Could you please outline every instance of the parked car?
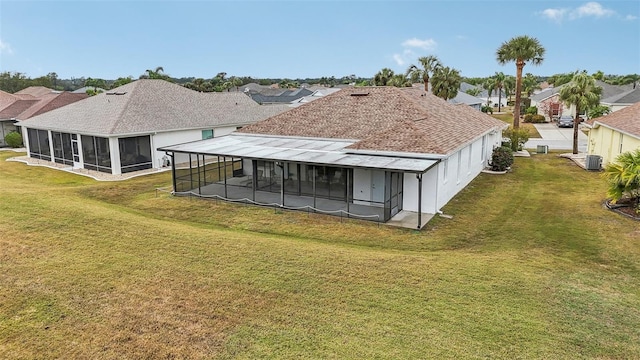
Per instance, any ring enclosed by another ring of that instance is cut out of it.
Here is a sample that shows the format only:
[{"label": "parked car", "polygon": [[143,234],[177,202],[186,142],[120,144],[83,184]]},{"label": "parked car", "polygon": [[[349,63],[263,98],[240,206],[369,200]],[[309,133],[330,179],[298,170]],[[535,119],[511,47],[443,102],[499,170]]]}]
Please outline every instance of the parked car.
[{"label": "parked car", "polygon": [[565,115],[563,115],[558,119],[557,124],[558,127],[573,127],[574,120],[571,116]]}]

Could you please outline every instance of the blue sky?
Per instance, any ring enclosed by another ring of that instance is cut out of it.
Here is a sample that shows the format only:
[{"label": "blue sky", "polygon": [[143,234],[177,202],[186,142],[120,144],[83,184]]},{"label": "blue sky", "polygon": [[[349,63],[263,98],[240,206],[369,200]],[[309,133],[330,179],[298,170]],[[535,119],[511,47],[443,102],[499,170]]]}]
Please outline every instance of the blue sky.
[{"label": "blue sky", "polygon": [[526,35],[538,38],[547,51],[542,66],[526,66],[524,70],[540,76],[585,69],[590,72],[601,70],[608,74],[640,73],[640,1],[388,1],[92,1],[0,0],[0,71],[19,71],[33,78],[55,71],[60,78],[85,77],[112,79],[122,76],[138,77],[147,69],[162,66],[167,74],[177,78],[190,76],[210,78],[221,72],[237,76],[296,78],[355,75],[369,78],[385,66],[401,73],[420,56],[436,54],[445,65],[458,69],[464,77],[489,76],[499,71],[515,75],[515,64],[500,66],[495,59],[495,52],[502,43],[515,36]]}]

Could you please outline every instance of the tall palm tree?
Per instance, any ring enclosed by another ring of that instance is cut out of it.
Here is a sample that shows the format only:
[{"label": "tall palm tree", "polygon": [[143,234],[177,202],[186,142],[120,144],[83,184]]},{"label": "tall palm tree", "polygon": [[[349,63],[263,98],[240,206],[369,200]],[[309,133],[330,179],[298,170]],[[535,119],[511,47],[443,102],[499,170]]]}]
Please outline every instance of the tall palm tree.
[{"label": "tall palm tree", "polygon": [[560,90],[560,100],[562,101],[568,106],[574,105],[576,113],[575,114],[573,132],[573,154],[578,154],[578,126],[580,122],[579,115],[582,110],[587,110],[591,107],[599,105],[600,96],[602,92],[602,88],[596,85],[594,78],[584,71],[576,74],[571,81]]},{"label": "tall palm tree", "polygon": [[436,56],[430,55],[431,56],[420,57],[418,60],[422,67],[419,67],[415,65],[411,65],[406,71],[406,75],[412,82],[416,82],[422,80],[424,84],[424,90],[428,93],[428,85],[430,76],[434,74],[436,70],[442,66],[439,60]]},{"label": "tall palm tree", "polygon": [[[498,63],[503,65],[509,62],[515,62],[516,66],[516,90],[515,109],[520,109],[522,86],[522,71],[527,62],[536,65],[541,64],[544,59],[545,50],[537,39],[525,35],[512,38],[508,41],[502,44],[496,53]],[[519,128],[519,111],[514,111],[513,122],[514,128]]]},{"label": "tall palm tree", "polygon": [[498,102],[498,112],[502,111],[501,110],[501,97],[503,92],[504,84],[506,77],[504,73],[502,72],[496,72],[494,78],[493,76],[494,82],[494,89],[498,94],[499,101]]},{"label": "tall palm tree", "polygon": [[433,94],[446,100],[456,97],[458,93],[462,79],[458,70],[447,67],[439,67],[433,75],[432,82],[432,88]]}]

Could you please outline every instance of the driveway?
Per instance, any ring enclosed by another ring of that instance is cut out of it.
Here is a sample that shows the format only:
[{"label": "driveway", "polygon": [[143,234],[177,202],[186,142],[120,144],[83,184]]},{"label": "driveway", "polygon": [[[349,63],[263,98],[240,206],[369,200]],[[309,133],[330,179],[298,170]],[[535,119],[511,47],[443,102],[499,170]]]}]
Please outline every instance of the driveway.
[{"label": "driveway", "polygon": [[[536,149],[538,145],[548,145],[550,150],[573,150],[573,128],[558,128],[555,123],[545,123],[543,124],[534,124],[535,127],[541,135],[541,138],[537,138],[531,139],[525,143],[525,148]],[[578,151],[583,153],[587,151],[587,144],[588,138],[579,128],[578,135]]]}]

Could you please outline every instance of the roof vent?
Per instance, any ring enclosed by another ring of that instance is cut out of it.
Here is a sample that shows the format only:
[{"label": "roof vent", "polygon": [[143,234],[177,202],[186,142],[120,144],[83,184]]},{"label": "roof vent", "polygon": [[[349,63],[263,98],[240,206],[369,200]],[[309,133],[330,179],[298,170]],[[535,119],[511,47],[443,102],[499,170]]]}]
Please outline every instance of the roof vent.
[{"label": "roof vent", "polygon": [[349,95],[354,96],[368,96],[369,94],[369,92],[355,92],[357,93],[352,93]]},{"label": "roof vent", "polygon": [[106,95],[124,95],[127,93],[125,92],[107,92]]}]

